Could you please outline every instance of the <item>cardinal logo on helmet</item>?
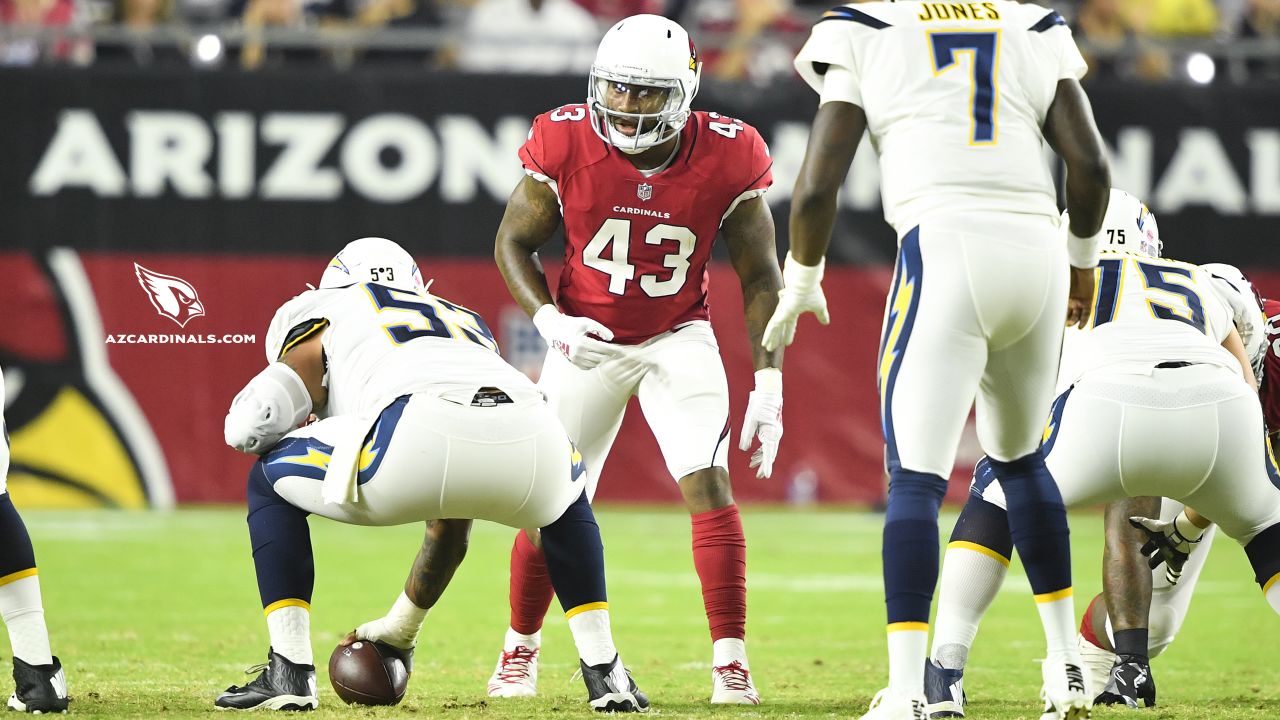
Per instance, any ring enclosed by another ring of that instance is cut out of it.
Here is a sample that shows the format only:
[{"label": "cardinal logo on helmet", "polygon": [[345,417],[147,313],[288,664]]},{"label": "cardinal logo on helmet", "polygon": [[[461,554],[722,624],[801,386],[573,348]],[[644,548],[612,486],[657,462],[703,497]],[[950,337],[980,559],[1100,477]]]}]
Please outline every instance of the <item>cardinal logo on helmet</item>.
[{"label": "cardinal logo on helmet", "polygon": [[205,310],[194,287],[186,281],[178,277],[154,272],[134,262],[135,274],[141,286],[147,294],[151,303],[160,315],[169,318],[183,328],[193,318],[205,315]]}]

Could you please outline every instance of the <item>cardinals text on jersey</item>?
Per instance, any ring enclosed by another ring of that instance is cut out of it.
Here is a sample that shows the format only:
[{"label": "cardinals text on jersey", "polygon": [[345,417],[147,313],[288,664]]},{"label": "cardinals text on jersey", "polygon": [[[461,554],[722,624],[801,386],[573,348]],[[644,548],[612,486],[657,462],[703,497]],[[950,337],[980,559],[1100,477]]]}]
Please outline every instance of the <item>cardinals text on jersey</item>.
[{"label": "cardinals text on jersey", "polygon": [[709,317],[706,267],[719,225],[742,200],[762,194],[772,182],[771,162],[765,142],[751,125],[713,113],[695,112],[683,130],[677,155],[666,169],[646,178],[624,155],[600,140],[591,128],[585,105],[568,105],[536,117],[529,139],[519,151],[526,173],[546,183],[557,193],[563,214],[566,239],[565,264],[560,277],[556,303],[565,314],[592,318],[610,328],[617,342],[633,344],[661,334],[682,323]]}]

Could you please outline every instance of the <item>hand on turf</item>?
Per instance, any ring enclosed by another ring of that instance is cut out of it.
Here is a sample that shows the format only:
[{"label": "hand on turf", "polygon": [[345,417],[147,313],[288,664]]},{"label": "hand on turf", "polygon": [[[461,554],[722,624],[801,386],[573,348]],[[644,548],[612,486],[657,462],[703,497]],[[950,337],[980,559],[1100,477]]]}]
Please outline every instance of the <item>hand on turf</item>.
[{"label": "hand on turf", "polygon": [[544,305],[533,316],[533,322],[550,347],[559,352],[574,365],[587,371],[618,354],[618,349],[608,343],[613,339],[613,334],[607,327],[589,318],[571,316],[560,313],[553,305]]},{"label": "hand on turf", "polygon": [[1190,540],[1181,533],[1175,523],[1138,516],[1129,518],[1130,525],[1146,533],[1147,541],[1141,549],[1142,553],[1148,557],[1149,565],[1153,570],[1163,562],[1166,566],[1166,580],[1174,586],[1179,580],[1193,544],[1200,539]]}]

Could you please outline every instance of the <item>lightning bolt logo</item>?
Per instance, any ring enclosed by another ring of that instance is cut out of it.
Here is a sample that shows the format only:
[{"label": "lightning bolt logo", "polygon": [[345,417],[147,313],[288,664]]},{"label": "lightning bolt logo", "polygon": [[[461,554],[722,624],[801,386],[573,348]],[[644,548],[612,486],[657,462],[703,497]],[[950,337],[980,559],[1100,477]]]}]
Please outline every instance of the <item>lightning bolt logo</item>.
[{"label": "lightning bolt logo", "polygon": [[1052,414],[1046,423],[1042,436],[1042,445],[1046,444],[1055,434],[1058,426],[1058,418]]},{"label": "lightning bolt logo", "polygon": [[890,376],[894,365],[905,348],[899,347],[904,327],[911,309],[916,289],[916,279],[907,275],[905,266],[900,266],[899,282],[895,290],[878,372],[882,410],[888,395]]},{"label": "lightning bolt logo", "polygon": [[374,463],[381,452],[380,448],[375,447],[376,433],[376,429],[373,435],[362,448],[359,460],[359,471],[363,472],[369,469]]},{"label": "lightning bolt logo", "polygon": [[272,459],[270,463],[284,463],[302,466],[316,467],[322,470],[327,470],[331,458],[331,454],[312,446],[308,446],[307,451],[305,455],[298,455],[284,456]]}]

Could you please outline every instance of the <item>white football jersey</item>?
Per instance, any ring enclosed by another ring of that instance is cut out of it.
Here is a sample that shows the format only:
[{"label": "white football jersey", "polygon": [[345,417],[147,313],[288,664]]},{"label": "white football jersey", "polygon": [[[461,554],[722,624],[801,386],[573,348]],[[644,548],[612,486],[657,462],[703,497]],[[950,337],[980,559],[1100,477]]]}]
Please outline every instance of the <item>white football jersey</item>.
[{"label": "white football jersey", "polygon": [[879,156],[885,218],[902,235],[930,215],[998,211],[1038,214],[1058,219],[1055,188],[1044,155],[1045,141],[1041,131],[1059,80],[1084,76],[1087,67],[1061,15],[1045,7],[1002,0],[982,2],[874,2],[839,6],[824,14],[795,60],[796,71],[827,101],[850,101],[865,111],[871,141]]},{"label": "white football jersey", "polygon": [[397,397],[412,393],[428,393],[467,404],[480,387],[496,387],[521,400],[539,393],[532,381],[501,358],[492,334],[480,315],[428,293],[400,290],[368,282],[342,288],[305,291],[283,305],[275,314],[266,337],[267,362],[275,362],[287,349],[318,332],[323,333],[322,343],[327,363],[328,402],[322,417],[349,414],[367,415],[378,412]]},{"label": "white football jersey", "polygon": [[1167,259],[1105,254],[1096,270],[1097,292],[1090,325],[1084,330],[1069,329],[1065,337],[1058,387],[1059,393],[1091,371],[1146,372],[1160,362],[1180,362],[1219,365],[1241,373],[1240,363],[1221,345],[1234,326],[1232,312],[1215,291],[1211,274],[1197,266]]}]

